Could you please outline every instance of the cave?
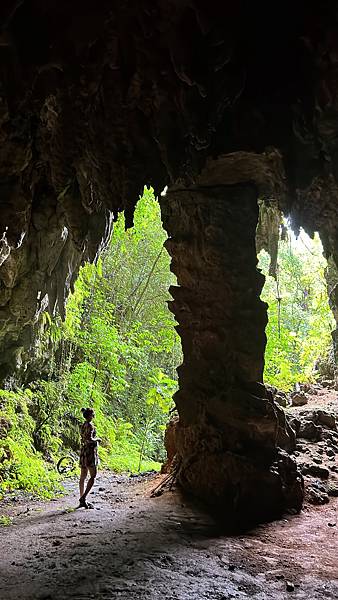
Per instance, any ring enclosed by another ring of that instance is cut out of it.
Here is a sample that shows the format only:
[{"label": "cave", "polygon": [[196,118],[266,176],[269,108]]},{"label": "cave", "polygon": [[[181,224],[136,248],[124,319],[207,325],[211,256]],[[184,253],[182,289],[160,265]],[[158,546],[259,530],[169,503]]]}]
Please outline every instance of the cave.
[{"label": "cave", "polygon": [[[85,259],[93,261],[105,244],[118,213],[124,209],[127,226],[132,224],[134,205],[145,183],[167,192],[159,196],[169,252],[178,285],[172,288],[171,308],[177,320],[184,356],[175,400],[180,419],[176,434],[180,486],[195,498],[204,501],[217,513],[242,524],[276,518],[286,511],[300,511],[303,499],[303,479],[290,453],[295,447],[295,432],[263,383],[266,307],[259,298],[265,278],[258,272],[255,240],[260,204],[289,216],[295,232],[301,227],[311,235],[318,230],[335,280],[338,261],[337,200],[338,170],[338,13],[335,1],[253,2],[220,3],[212,0],[123,2],[80,0],[5,0],[0,7],[0,62],[1,184],[0,307],[1,378],[20,372],[34,359],[34,335],[41,310],[64,312],[66,298]],[[273,248],[274,224],[270,218],[261,234],[262,247]],[[337,287],[333,286],[332,303],[337,316]]]}]

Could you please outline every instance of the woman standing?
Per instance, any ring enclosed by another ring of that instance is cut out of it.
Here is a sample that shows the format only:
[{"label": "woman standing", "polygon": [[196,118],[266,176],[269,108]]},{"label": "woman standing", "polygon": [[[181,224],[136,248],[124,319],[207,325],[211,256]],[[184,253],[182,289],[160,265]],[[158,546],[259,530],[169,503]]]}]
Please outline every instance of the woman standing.
[{"label": "woman standing", "polygon": [[[94,507],[86,501],[87,496],[93,486],[97,474],[98,456],[97,448],[98,444],[101,440],[96,437],[96,431],[92,423],[95,416],[93,408],[82,408],[81,411],[85,420],[81,427],[81,442],[80,463],[81,471],[79,485],[80,492],[79,507],[90,508]],[[84,489],[86,478],[89,472],[90,477],[87,482],[86,489]]]}]

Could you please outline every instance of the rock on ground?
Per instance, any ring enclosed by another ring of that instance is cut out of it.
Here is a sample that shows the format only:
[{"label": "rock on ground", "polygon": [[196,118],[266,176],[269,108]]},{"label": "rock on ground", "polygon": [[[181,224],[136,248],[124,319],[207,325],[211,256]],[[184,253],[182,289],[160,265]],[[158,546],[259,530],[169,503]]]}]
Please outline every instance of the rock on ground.
[{"label": "rock on ground", "polygon": [[[306,406],[293,406],[286,409],[290,424],[297,436],[297,443],[295,452],[297,463],[303,475],[305,484],[305,501],[315,505],[328,504],[330,497],[338,496],[338,433],[337,429],[338,417],[338,391],[317,385],[315,386],[308,386],[306,395],[307,401]],[[298,392],[305,395],[304,391]]]}]

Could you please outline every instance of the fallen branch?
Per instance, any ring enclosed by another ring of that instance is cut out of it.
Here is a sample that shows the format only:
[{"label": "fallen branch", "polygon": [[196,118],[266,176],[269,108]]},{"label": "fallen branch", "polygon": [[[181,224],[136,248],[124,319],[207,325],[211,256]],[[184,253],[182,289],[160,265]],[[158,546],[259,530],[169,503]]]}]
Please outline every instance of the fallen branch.
[{"label": "fallen branch", "polygon": [[171,491],[173,486],[176,482],[181,462],[175,460],[175,457],[170,471],[158,485],[151,491],[150,497],[157,497],[161,495],[166,491]]}]

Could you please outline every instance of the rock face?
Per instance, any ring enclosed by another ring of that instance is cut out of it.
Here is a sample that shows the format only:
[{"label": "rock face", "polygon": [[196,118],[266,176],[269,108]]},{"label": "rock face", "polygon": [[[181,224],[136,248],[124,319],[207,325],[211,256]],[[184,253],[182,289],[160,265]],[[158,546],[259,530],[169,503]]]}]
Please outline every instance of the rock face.
[{"label": "rock face", "polygon": [[173,462],[176,456],[177,450],[176,434],[179,421],[179,419],[177,415],[172,416],[167,425],[164,437],[164,442],[165,448],[167,455],[167,460],[163,465],[161,469],[161,473],[169,473],[173,465]]},{"label": "rock face", "polygon": [[304,478],[305,490],[305,500],[313,504],[324,504],[329,502],[329,496],[338,496],[338,480],[337,476],[338,468],[337,462],[338,454],[338,439],[337,426],[338,408],[337,397],[334,402],[330,401],[325,409],[316,403],[316,395],[310,394],[311,403],[305,408],[288,408],[287,413],[289,421],[297,436],[296,450],[294,454],[298,465]]},{"label": "rock face", "polygon": [[289,508],[300,509],[302,500],[302,482],[294,462],[281,448],[292,449],[296,446],[293,431],[287,428],[283,412],[274,404],[271,394],[258,382],[262,380],[265,342],[266,306],[259,300],[263,279],[256,269],[255,233],[258,215],[257,193],[253,185],[207,186],[207,178],[202,174],[203,187],[171,191],[162,203],[164,224],[169,234],[166,246],[172,257],[172,268],[176,275],[179,286],[170,289],[173,299],[171,307],[179,324],[178,328],[182,341],[184,363],[179,369],[179,390],[174,397],[180,416],[175,438],[178,457],[181,462],[179,479],[184,487],[205,500],[225,516],[238,515],[242,522],[272,517]]},{"label": "rock face", "polygon": [[[256,518],[301,505],[300,483],[293,463],[278,447],[292,447],[291,434],[275,404],[261,385],[266,311],[259,298],[263,278],[257,273],[254,242],[258,201],[265,206],[258,244],[274,248],[280,211],[290,214],[295,230],[301,225],[310,233],[319,229],[326,253],[338,264],[337,202],[338,112],[338,20],[336,2],[240,2],[152,0],[141,1],[77,0],[7,0],[0,5],[0,188],[0,377],[29,362],[36,323],[42,310],[61,311],[80,264],[87,258],[93,260],[109,235],[110,220],[124,208],[128,225],[132,222],[133,207],[144,184],[152,183],[159,191],[168,185],[171,191],[162,203],[165,224],[172,239],[168,245],[181,288],[174,291],[174,307],[185,352],[177,403],[182,421],[179,445],[182,457],[181,483],[215,505],[244,514],[249,505]],[[208,482],[205,469],[209,469],[214,488]]]}]

